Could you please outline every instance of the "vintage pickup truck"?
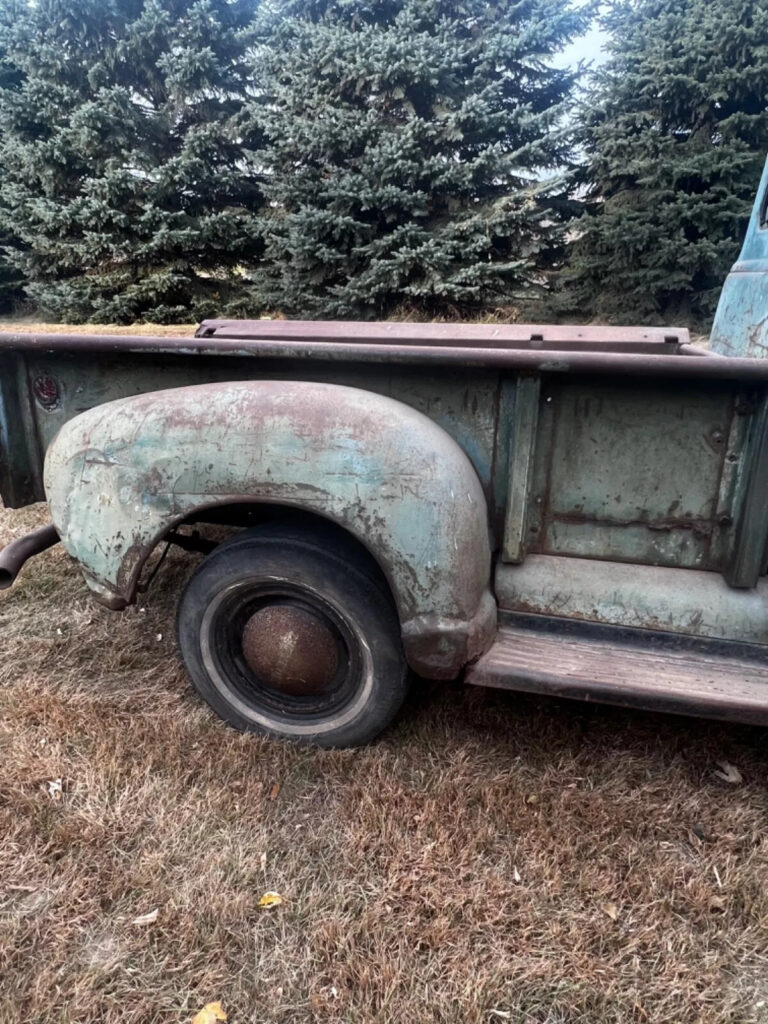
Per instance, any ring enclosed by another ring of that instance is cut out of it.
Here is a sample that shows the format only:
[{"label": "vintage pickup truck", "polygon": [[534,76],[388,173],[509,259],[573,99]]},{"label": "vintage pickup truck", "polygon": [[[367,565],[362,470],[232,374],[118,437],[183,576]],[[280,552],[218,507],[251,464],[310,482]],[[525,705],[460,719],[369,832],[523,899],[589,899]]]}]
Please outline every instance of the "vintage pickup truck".
[{"label": "vintage pickup truck", "polygon": [[740,259],[725,284],[708,350],[692,346],[684,329],[209,320],[190,338],[7,334],[0,336],[0,493],[9,508],[47,499],[53,524],[7,546],[0,555],[0,586],[9,587],[27,557],[61,540],[98,600],[118,611],[133,602],[158,546],[168,542],[207,553],[189,579],[178,606],[178,646],[193,684],[219,715],[236,727],[329,746],[366,742],[388,724],[402,705],[408,674],[594,700],[768,725],[768,166]]}]

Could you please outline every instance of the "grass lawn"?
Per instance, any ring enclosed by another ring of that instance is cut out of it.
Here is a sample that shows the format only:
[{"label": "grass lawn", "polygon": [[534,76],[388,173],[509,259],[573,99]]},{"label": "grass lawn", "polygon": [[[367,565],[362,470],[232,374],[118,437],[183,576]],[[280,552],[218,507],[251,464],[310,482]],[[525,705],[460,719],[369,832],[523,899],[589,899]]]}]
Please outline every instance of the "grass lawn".
[{"label": "grass lawn", "polygon": [[[323,752],[238,734],[219,722],[191,692],[176,657],[173,619],[177,592],[189,567],[188,555],[175,555],[138,606],[118,615],[97,607],[60,547],[29,563],[16,587],[0,596],[0,1018],[4,1023],[185,1022],[206,1003],[220,999],[232,1022],[472,1022],[655,1022],[715,1024],[768,1021],[768,874],[766,772],[768,737],[759,730],[441,685],[418,684],[399,722],[376,744],[364,750]],[[0,511],[0,544],[39,524],[43,508]],[[732,785],[715,775],[720,759],[736,765],[744,781]],[[283,904],[263,910],[258,901],[267,890],[283,895]]]}]

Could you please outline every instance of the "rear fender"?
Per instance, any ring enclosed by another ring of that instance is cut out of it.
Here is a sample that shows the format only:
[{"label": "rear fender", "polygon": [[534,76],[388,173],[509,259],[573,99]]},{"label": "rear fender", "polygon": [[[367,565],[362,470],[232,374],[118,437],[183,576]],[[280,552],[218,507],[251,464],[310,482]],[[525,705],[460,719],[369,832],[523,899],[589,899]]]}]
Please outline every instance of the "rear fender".
[{"label": "rear fender", "polygon": [[78,561],[91,588],[104,603],[118,609],[133,601],[141,569],[156,543],[177,524],[200,510],[236,502],[262,502],[293,506],[322,516],[349,531],[369,550],[387,577],[399,614],[406,653],[412,667],[428,677],[449,678],[486,649],[495,634],[496,606],[489,589],[490,550],[485,497],[475,470],[457,443],[429,418],[393,399],[350,387],[300,382],[252,381],[187,387],[126,398],[94,408],[65,423],[47,452],[44,484],[53,520],[70,555]]}]

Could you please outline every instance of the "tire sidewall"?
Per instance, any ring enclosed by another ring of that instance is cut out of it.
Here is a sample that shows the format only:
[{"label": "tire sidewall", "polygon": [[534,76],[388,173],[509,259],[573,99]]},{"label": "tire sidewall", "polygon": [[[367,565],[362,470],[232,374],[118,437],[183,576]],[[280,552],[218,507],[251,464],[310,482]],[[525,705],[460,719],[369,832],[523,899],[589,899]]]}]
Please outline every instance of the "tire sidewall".
[{"label": "tire sidewall", "polygon": [[[356,745],[370,741],[393,719],[405,696],[407,669],[400,639],[399,621],[390,595],[370,570],[356,566],[346,551],[335,551],[326,538],[303,538],[295,532],[271,530],[249,530],[218,547],[199,567],[186,586],[178,607],[177,634],[182,658],[195,688],[219,716],[239,730],[256,731],[285,739],[329,747]],[[365,648],[369,670],[352,700],[322,722],[302,722],[299,714],[292,723],[262,707],[255,705],[252,718],[237,698],[231,698],[211,676],[211,659],[206,654],[206,612],[218,596],[235,586],[281,580],[307,589],[327,601],[343,616]]]}]

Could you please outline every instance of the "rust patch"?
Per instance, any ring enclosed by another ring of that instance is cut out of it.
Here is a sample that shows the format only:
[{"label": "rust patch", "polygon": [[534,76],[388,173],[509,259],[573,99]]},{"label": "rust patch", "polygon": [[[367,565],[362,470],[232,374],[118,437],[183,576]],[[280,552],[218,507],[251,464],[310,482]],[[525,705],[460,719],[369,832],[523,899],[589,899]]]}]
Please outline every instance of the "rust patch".
[{"label": "rust patch", "polygon": [[333,631],[316,615],[306,609],[286,604],[274,604],[259,609],[246,623],[242,635],[242,653],[248,665],[261,684],[291,695],[310,695],[323,693],[333,685],[339,666],[338,650]]},{"label": "rust patch", "polygon": [[671,516],[655,519],[645,519],[641,517],[631,520],[627,520],[605,517],[598,518],[575,511],[551,513],[551,518],[555,521],[575,525],[589,525],[597,527],[621,527],[625,528],[641,526],[650,530],[667,532],[677,530],[689,530],[702,537],[710,537],[719,524],[718,520]]},{"label": "rust patch", "polygon": [[116,588],[121,595],[128,595],[132,593],[134,581],[139,570],[143,564],[153,546],[140,543],[133,543],[121,558],[117,575]]}]

